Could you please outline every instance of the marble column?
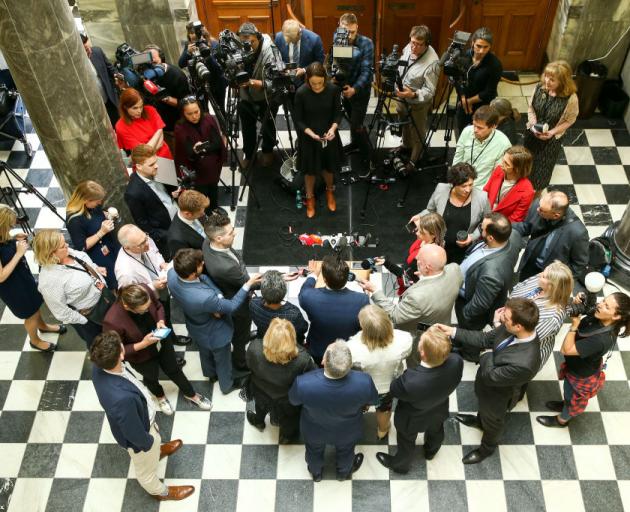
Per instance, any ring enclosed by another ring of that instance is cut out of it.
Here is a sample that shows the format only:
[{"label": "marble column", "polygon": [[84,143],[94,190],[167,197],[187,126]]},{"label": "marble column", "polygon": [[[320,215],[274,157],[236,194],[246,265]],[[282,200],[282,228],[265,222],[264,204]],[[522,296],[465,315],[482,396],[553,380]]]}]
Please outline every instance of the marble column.
[{"label": "marble column", "polygon": [[609,239],[613,254],[613,259],[611,279],[626,289],[630,289],[630,204],[629,202],[620,222],[617,226],[611,225],[606,231],[605,235]]},{"label": "marble column", "polygon": [[92,179],[102,184],[108,192],[107,204],[112,204],[119,208],[124,218],[130,219],[123,197],[127,176],[105,108],[97,87],[96,80],[76,29],[67,0],[0,0],[0,50],[3,54],[31,118],[33,125],[64,194],[68,198],[77,183],[86,179]]}]

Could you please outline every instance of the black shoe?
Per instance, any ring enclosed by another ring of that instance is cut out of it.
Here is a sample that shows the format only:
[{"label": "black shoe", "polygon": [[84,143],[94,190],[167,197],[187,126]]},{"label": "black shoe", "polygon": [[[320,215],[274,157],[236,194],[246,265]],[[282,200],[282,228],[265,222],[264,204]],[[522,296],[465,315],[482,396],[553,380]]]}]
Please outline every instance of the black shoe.
[{"label": "black shoe", "polygon": [[568,427],[568,422],[564,423],[560,423],[558,420],[558,416],[548,416],[542,415],[536,417],[536,420],[542,425],[547,427],[564,428]]},{"label": "black shoe", "polygon": [[298,441],[298,437],[296,436],[288,436],[280,435],[279,438],[279,444],[284,445],[297,443]]},{"label": "black shoe", "polygon": [[455,415],[456,422],[457,421],[469,427],[476,428],[482,430],[478,420],[477,416],[468,414],[459,414]]},{"label": "black shoe", "polygon": [[185,357],[176,356],[176,362],[177,366],[181,368],[185,366],[186,364],[186,360],[183,358]]},{"label": "black shoe", "polygon": [[475,449],[470,452],[463,457],[462,462],[467,465],[480,463],[489,456],[492,454],[488,454],[484,455],[479,449]]},{"label": "black shoe", "polygon": [[263,432],[266,426],[264,422],[260,423],[257,422],[255,413],[252,411],[246,411],[246,416],[248,423],[261,432]]},{"label": "black shoe", "polygon": [[355,472],[360,468],[362,464],[364,459],[364,454],[360,453],[355,454],[353,464],[350,472],[344,475],[337,473],[337,481],[343,481],[348,480],[354,472]]},{"label": "black shoe", "polygon": [[393,456],[390,455],[384,452],[377,452],[376,457],[379,463],[385,467],[390,469],[395,472],[400,474],[404,474],[408,473],[408,470],[403,470],[392,467]]},{"label": "black shoe", "polygon": [[48,347],[45,349],[40,348],[32,343],[29,342],[30,346],[34,349],[43,352],[45,352],[49,353],[54,352],[57,347],[57,344],[52,343],[48,343]]},{"label": "black shoe", "polygon": [[174,338],[173,343],[175,345],[184,346],[188,345],[192,342],[192,338],[191,338],[187,336],[180,335],[176,335]]},{"label": "black shoe", "polygon": [[429,452],[425,450],[424,449],[424,454],[425,460],[432,460],[435,456],[439,450],[439,449],[433,452]]},{"label": "black shoe", "polygon": [[42,333],[55,333],[61,335],[65,334],[67,331],[67,327],[63,324],[59,324],[59,329],[55,331],[56,330],[46,330],[40,329],[39,331]]},{"label": "black shoe", "polygon": [[562,412],[564,406],[564,402],[562,401],[549,401],[545,403],[545,407],[550,410],[558,413]]},{"label": "black shoe", "polygon": [[313,481],[316,482],[320,482],[322,479],[322,473],[314,474],[311,473]]}]

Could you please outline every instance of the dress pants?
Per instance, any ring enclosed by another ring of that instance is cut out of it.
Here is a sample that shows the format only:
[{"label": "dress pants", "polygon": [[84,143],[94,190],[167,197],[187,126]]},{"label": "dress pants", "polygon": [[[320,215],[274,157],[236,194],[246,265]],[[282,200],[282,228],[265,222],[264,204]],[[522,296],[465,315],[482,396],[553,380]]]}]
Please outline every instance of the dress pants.
[{"label": "dress pants", "polygon": [[490,455],[496,450],[505,427],[505,421],[508,410],[507,403],[505,409],[500,412],[495,408],[495,410],[484,410],[480,409],[477,415],[477,419],[483,431],[483,434],[479,450],[484,455]]},{"label": "dress pants", "polygon": [[195,396],[195,390],[181,369],[177,364],[175,351],[171,340],[167,338],[160,342],[161,346],[157,357],[138,363],[130,361],[131,366],[142,375],[144,383],[153,395],[157,397],[161,397],[165,395],[164,390],[158,381],[160,367],[170,380],[175,383],[185,396],[190,398]]},{"label": "dress pants", "polygon": [[137,453],[131,448],[127,449],[132,461],[138,482],[143,489],[148,493],[152,495],[165,495],[168,491],[167,486],[158,478],[157,474],[160,454],[161,438],[155,422],[150,427],[150,432],[154,440],[150,450],[146,452],[141,451]]},{"label": "dress pants", "polygon": [[343,107],[348,117],[351,131],[351,140],[352,144],[358,146],[362,159],[365,161],[369,160],[371,153],[371,149],[367,129],[364,125],[369,102],[371,89],[369,88],[357,91],[355,95],[348,99],[344,98],[342,100]]},{"label": "dress pants", "polygon": [[418,130],[416,130],[411,122],[403,126],[402,133],[402,137],[403,147],[411,149],[410,160],[415,163],[420,156],[425,141],[426,133],[427,118],[432,106],[432,102],[420,103],[407,103],[407,107],[403,102],[397,102],[396,105],[401,121],[406,120],[409,115],[413,120]]},{"label": "dress pants", "polygon": [[257,123],[260,119],[262,123],[262,151],[265,153],[271,153],[276,143],[276,133],[273,118],[278,107],[272,108],[272,117],[266,115],[268,108],[266,101],[253,102],[241,100],[238,105],[238,112],[241,122],[241,126],[243,141],[243,151],[246,159],[250,160],[253,158],[256,147],[257,131]]},{"label": "dress pants", "polygon": [[288,398],[276,400],[271,399],[254,385],[253,390],[255,405],[255,414],[257,423],[263,423],[267,414],[273,411],[272,416],[276,416],[279,426],[279,433],[280,437],[295,438],[299,435],[299,424],[301,408],[294,406],[288,402]]},{"label": "dress pants", "polygon": [[[396,414],[394,419],[397,435],[397,451],[391,462],[391,468],[405,472],[408,471],[414,456],[414,450],[417,436],[420,432],[414,429],[406,429],[407,423],[406,419],[402,421],[397,421],[399,416]],[[425,431],[424,450],[426,454],[432,455],[438,452],[442,445],[445,435],[443,422],[440,422]]]},{"label": "dress pants", "polygon": [[102,333],[102,326],[93,322],[89,320],[86,324],[71,324],[77,333],[85,342],[89,351],[94,338],[98,335]]},{"label": "dress pants", "polygon": [[232,361],[233,365],[236,369],[243,370],[247,369],[246,356],[246,346],[249,341],[251,330],[251,316],[249,308],[249,298],[247,298],[243,304],[233,313],[232,317],[234,325],[234,330],[232,338]]},{"label": "dress pants", "polygon": [[[324,461],[325,443],[312,443],[305,439],[305,446],[306,450],[305,455],[308,469],[314,476],[322,473],[324,465]],[[354,460],[356,442],[342,444],[335,444],[336,454],[336,469],[338,474],[342,475],[346,475],[351,472]]]},{"label": "dress pants", "polygon": [[201,343],[197,343],[200,355],[201,366],[203,375],[210,379],[217,377],[220,389],[224,393],[228,392],[233,387],[233,380],[231,354],[231,348],[230,343],[220,348],[211,348]]}]

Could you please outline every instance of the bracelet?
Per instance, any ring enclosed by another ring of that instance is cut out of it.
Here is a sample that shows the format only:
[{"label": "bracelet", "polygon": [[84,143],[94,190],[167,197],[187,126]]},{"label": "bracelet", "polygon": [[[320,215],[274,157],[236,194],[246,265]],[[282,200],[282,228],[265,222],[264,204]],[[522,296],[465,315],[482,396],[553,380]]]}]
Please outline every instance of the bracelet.
[{"label": "bracelet", "polygon": [[569,332],[576,332],[579,330],[577,329],[570,329]]}]

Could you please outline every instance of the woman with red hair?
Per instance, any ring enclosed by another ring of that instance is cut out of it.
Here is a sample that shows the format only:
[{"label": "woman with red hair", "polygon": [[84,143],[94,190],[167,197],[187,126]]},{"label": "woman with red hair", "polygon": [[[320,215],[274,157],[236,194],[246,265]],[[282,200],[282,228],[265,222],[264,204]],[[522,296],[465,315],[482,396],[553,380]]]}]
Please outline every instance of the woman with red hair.
[{"label": "woman with red hair", "polygon": [[165,124],[155,108],[144,104],[144,100],[138,91],[132,88],[127,88],[120,94],[119,109],[120,118],[115,127],[119,148],[130,151],[139,144],[148,144],[155,148],[157,156],[169,159],[173,159],[171,151],[164,140],[163,131]]}]

